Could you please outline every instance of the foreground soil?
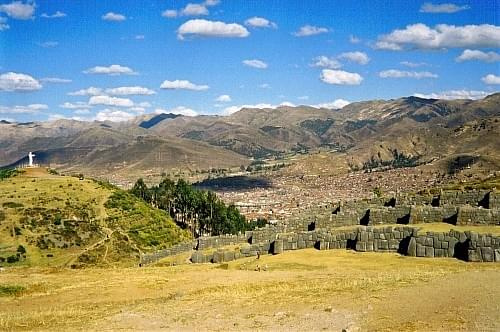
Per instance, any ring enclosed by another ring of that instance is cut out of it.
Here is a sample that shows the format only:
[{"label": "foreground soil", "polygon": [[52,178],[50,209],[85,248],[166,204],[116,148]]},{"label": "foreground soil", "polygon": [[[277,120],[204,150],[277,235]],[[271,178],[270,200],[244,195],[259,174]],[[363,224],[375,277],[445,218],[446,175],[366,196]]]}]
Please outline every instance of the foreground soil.
[{"label": "foreground soil", "polygon": [[[373,330],[425,331],[436,330],[457,331],[461,330],[500,331],[500,264],[467,263],[452,259],[429,259],[404,257],[396,254],[362,253],[341,250],[319,251],[309,249],[260,258],[244,259],[225,264],[162,266],[142,268],[91,269],[84,270],[19,268],[0,271],[0,287],[24,286],[24,290],[14,293],[0,293],[0,330],[89,331],[141,330],[146,331],[171,330],[271,330],[302,331],[307,330],[358,331]],[[254,271],[258,265],[261,271]]]}]

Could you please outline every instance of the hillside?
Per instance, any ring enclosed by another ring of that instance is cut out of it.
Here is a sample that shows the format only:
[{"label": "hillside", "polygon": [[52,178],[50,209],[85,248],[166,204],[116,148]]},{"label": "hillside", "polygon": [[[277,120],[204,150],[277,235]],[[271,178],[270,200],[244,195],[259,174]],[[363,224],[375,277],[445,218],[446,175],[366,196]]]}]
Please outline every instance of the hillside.
[{"label": "hillside", "polygon": [[[6,265],[51,266],[74,266],[119,264],[124,265],[135,265],[141,252],[168,247],[189,238],[189,234],[178,227],[165,212],[153,208],[125,192],[107,184],[88,179],[80,180],[74,177],[51,175],[44,169],[28,169],[23,173],[0,181],[0,258]],[[17,257],[19,261],[7,263]]]}]

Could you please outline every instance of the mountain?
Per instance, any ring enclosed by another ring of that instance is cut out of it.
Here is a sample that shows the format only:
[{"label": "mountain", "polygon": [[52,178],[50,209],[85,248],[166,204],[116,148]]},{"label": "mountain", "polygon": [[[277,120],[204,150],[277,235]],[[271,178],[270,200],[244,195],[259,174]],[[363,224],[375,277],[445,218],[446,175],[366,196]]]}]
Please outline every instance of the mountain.
[{"label": "mountain", "polygon": [[321,147],[338,150],[334,157],[339,159],[339,165],[356,169],[367,165],[386,164],[396,158],[424,163],[434,161],[444,170],[458,158],[465,156],[494,167],[499,164],[499,143],[500,92],[479,100],[444,100],[407,97],[397,99],[356,102],[337,110],[306,106],[267,108],[244,108],[228,116],[203,116],[190,117],[171,114],[146,114],[126,122],[84,122],[69,120],[60,120],[52,122],[12,123],[0,122],[0,166],[22,162],[29,151],[36,151],[38,162],[47,163],[62,169],[75,170],[82,169],[93,174],[110,174],[121,176],[165,172],[172,169],[194,172],[215,168],[231,168],[248,165],[253,158],[279,157],[294,151],[308,152]]}]

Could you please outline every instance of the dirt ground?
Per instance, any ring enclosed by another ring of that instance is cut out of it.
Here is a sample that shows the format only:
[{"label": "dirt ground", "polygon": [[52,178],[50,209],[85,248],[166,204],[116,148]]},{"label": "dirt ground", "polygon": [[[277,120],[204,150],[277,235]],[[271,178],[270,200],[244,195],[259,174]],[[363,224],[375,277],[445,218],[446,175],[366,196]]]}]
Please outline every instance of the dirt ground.
[{"label": "dirt ground", "polygon": [[[71,270],[56,269],[16,268],[0,272],[0,286],[22,285],[26,289],[16,295],[0,294],[0,330],[87,331],[117,331],[204,330],[227,331],[231,330],[290,331],[390,331],[500,331],[500,265],[493,263],[468,263],[452,259],[432,259],[405,257],[386,253],[359,253],[340,250],[320,251],[308,249],[271,256],[262,256],[259,260],[246,258],[226,264],[184,265],[161,267]],[[254,271],[258,264],[262,271]]]}]

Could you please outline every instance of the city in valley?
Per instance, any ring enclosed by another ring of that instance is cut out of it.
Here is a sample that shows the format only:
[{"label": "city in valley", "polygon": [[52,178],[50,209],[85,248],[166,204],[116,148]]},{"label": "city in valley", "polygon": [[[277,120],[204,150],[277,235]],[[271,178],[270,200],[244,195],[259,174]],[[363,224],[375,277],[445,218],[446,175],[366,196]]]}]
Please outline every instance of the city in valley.
[{"label": "city in valley", "polygon": [[0,331],[420,331],[500,331],[500,50],[499,1],[269,1],[219,0],[159,2],[0,0],[0,295]]}]

